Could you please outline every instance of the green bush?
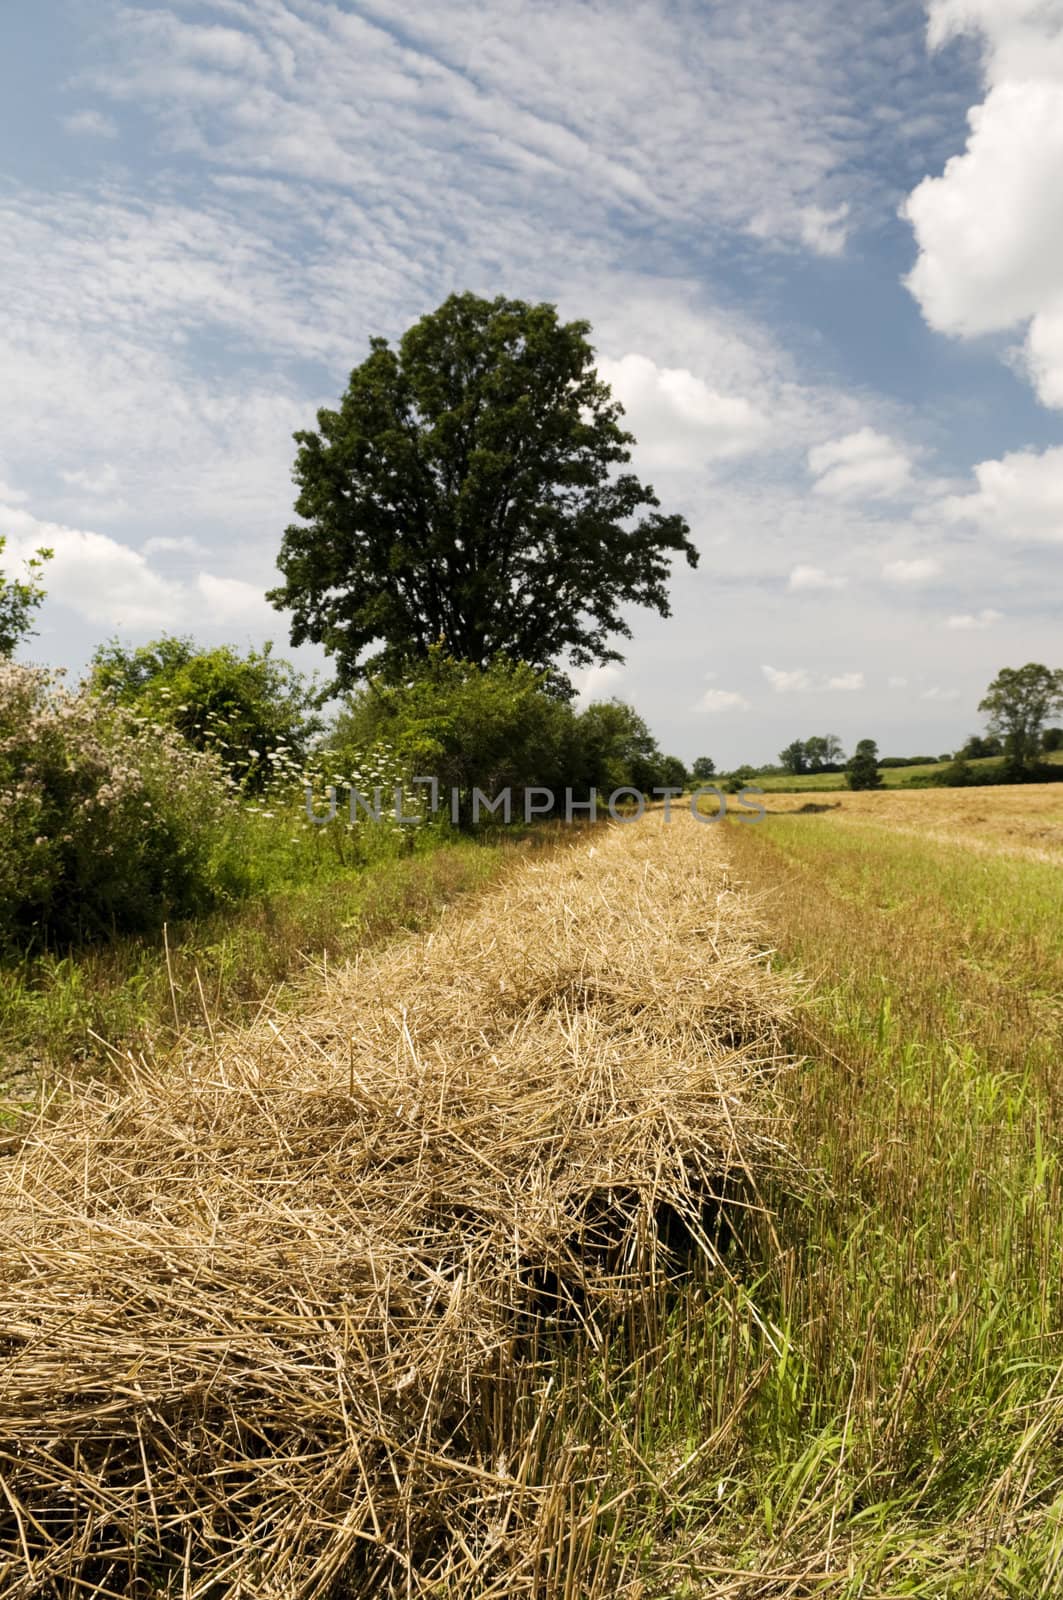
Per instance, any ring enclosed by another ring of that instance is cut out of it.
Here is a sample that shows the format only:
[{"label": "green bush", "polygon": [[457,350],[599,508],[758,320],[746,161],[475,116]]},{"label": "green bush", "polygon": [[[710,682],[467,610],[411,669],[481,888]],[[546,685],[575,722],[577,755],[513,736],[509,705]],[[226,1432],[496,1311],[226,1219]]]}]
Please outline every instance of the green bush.
[{"label": "green bush", "polygon": [[4,661],[0,666],[0,946],[15,948],[65,944],[89,937],[156,928],[171,917],[193,913],[237,892],[240,887],[230,837],[240,823],[239,798],[216,757],[190,749],[174,730],[147,722],[86,692],[68,693],[58,675]]},{"label": "green bush", "polygon": [[[396,777],[434,776],[439,780],[441,809],[447,812],[452,788],[463,793],[463,818],[469,814],[468,799],[474,786],[491,799],[504,788],[547,787],[560,792],[569,780],[576,745],[575,718],[569,703],[553,690],[547,674],[501,656],[484,668],[452,658],[438,645],[431,650],[426,664],[403,682],[391,685],[374,684],[354,694],[338,717],[327,747],[336,770],[368,795],[366,776],[379,783],[378,771],[393,766]],[[519,807],[522,797],[514,792],[513,803]]]},{"label": "green bush", "polygon": [[628,787],[648,795],[655,786],[677,786],[679,762],[673,770],[670,765],[672,759],[662,755],[646,723],[633,707],[615,698],[609,701],[593,702],[576,718],[576,787],[584,792],[593,787],[605,798],[620,788]]},{"label": "green bush", "polygon": [[287,662],[273,656],[268,642],[262,651],[250,650],[243,656],[228,646],[199,651],[190,638],[167,636],[131,650],[115,640],[95,651],[90,682],[93,691],[154,721],[172,725],[195,749],[214,750],[245,791],[258,793],[270,786],[278,766],[302,761],[312,737],[324,727],[316,711],[316,688]]},{"label": "green bush", "polygon": [[[563,812],[567,787],[584,800],[593,786],[602,798],[625,786],[647,793],[657,786],[685,787],[688,775],[681,760],[662,755],[644,721],[632,707],[617,700],[592,703],[579,715],[548,674],[501,656],[483,668],[448,656],[442,646],[435,646],[424,665],[399,684],[373,683],[351,696],[338,718],[323,755],[312,759],[332,783],[353,783],[368,800],[383,771],[393,773],[390,782],[433,776],[439,780],[441,813],[449,816],[450,792],[456,788],[462,796],[460,821],[471,820],[470,796],[475,786],[490,800],[509,787],[515,820],[522,815],[523,789],[549,789]],[[384,803],[390,806],[391,794],[385,784]]]}]

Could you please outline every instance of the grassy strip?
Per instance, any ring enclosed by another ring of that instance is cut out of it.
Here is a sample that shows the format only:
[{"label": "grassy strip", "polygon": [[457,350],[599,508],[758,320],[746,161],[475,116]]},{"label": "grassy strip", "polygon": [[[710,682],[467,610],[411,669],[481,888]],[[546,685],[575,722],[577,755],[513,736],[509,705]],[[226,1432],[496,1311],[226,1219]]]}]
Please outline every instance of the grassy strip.
[{"label": "grassy strip", "polygon": [[779,961],[812,977],[793,1043],[806,1058],[787,1081],[794,1147],[808,1163],[810,1183],[765,1187],[766,1214],[751,1213],[728,1278],[704,1281],[648,1303],[596,1353],[572,1349],[559,1359],[549,1422],[539,1424],[542,1481],[553,1482],[566,1461],[582,1464],[573,1500],[575,1595],[759,1597],[918,1597],[950,1600],[1063,1593],[1063,1188],[1060,1176],[1063,887],[1057,867],[965,856],[961,848],[814,817],[783,817],[727,833],[742,883],[760,893]]},{"label": "grassy strip", "polygon": [[1055,867],[968,857],[959,849],[811,817],[771,819],[759,829],[731,829],[739,871],[752,887],[766,891],[765,911],[782,961],[795,963],[818,980],[795,1041],[811,1058],[792,1081],[795,1146],[822,1177],[814,1198],[796,1205],[777,1194],[771,1267],[752,1291],[760,1322],[720,1305],[686,1358],[718,1374],[725,1349],[736,1447],[720,1492],[728,1511],[711,1519],[737,1567],[763,1575],[804,1572],[800,1593],[951,1596],[1055,1592],[1063,1561],[1063,1500],[1060,1173],[1059,995],[1063,990],[1063,884]]},{"label": "grassy strip", "polygon": [[102,1042],[121,1049],[164,1049],[190,1027],[243,1020],[265,1000],[284,1006],[286,981],[304,972],[308,961],[342,961],[357,950],[399,932],[427,926],[452,899],[478,889],[499,873],[519,850],[557,844],[561,830],[547,826],[531,832],[497,830],[474,840],[425,830],[416,835],[416,850],[402,840],[382,841],[374,858],[325,839],[314,861],[270,863],[263,857],[259,892],[210,915],[170,928],[165,937],[126,938],[0,967],[0,1096],[23,1101],[48,1069],[78,1063],[87,1071],[102,1066],[110,1054]]}]

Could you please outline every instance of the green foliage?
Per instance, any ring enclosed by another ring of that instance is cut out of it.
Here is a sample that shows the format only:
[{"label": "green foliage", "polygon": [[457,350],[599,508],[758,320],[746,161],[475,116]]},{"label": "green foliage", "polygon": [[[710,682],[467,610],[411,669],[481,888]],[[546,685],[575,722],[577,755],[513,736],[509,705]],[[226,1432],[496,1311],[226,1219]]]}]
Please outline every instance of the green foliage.
[{"label": "green foliage", "polygon": [[577,720],[579,773],[579,787],[584,790],[594,787],[605,797],[621,788],[633,788],[647,795],[656,786],[663,786],[663,758],[645,721],[629,704],[614,699],[590,703]]},{"label": "green foliage", "polygon": [[324,726],[315,712],[316,688],[288,663],[273,656],[268,642],[262,651],[251,649],[243,656],[228,646],[199,651],[190,638],[167,636],[132,649],[114,640],[96,650],[90,682],[94,691],[155,721],[170,724],[196,749],[215,751],[234,778],[249,792],[259,792],[268,786],[279,763],[302,760],[310,738]]},{"label": "green foliage", "polygon": [[987,715],[990,732],[1003,739],[1005,755],[1017,768],[1029,767],[1040,751],[1043,726],[1049,715],[1063,710],[1063,670],[1049,668],[1039,663],[1030,663],[1019,669],[1004,668],[996,675],[978,708]]},{"label": "green foliage", "polygon": [[803,741],[795,740],[780,753],[779,760],[784,770],[794,775],[839,770],[839,765],[844,759],[844,752],[839,738],[831,733],[823,736],[812,736]]},{"label": "green foliage", "polygon": [[354,782],[368,801],[373,796],[364,776],[370,766],[390,763],[396,780],[437,777],[442,811],[448,812],[451,789],[462,791],[461,821],[469,821],[471,791],[475,786],[490,800],[508,786],[513,792],[514,819],[521,813],[523,789],[549,788],[563,807],[565,788],[584,798],[593,786],[603,797],[624,786],[648,793],[657,785],[685,786],[687,774],[680,760],[662,756],[645,722],[632,707],[617,700],[593,702],[579,715],[550,674],[500,656],[483,668],[451,657],[440,645],[400,683],[386,684],[375,681],[351,694],[328,739],[326,763],[337,779]]},{"label": "green foliage", "polygon": [[779,761],[786,771],[796,775],[808,771],[808,763],[806,747],[803,741],[795,740],[779,753]]},{"label": "green foliage", "polygon": [[660,759],[658,786],[685,789],[689,786],[690,777],[684,763],[678,757],[665,755]]},{"label": "green foliage", "polygon": [[879,759],[879,769],[892,769],[916,766],[929,766],[936,765],[938,758],[927,755],[922,756],[900,757],[885,757]]},{"label": "green foliage", "polygon": [[988,736],[981,736],[976,734],[969,736],[962,747],[957,753],[957,761],[967,761],[998,757],[1003,754],[1003,744],[999,738]]},{"label": "green foliage", "polygon": [[0,663],[0,945],[23,947],[156,927],[172,916],[192,913],[236,890],[226,853],[227,836],[239,818],[238,801],[216,757],[191,750],[174,731],[146,722],[83,691],[71,695],[46,671]]},{"label": "green foliage", "polygon": [[1063,728],[1054,727],[1043,730],[1041,745],[1042,751],[1047,754],[1063,749]]},{"label": "green foliage", "polygon": [[727,793],[737,794],[746,786],[759,777],[757,769],[747,764],[738,767],[728,775],[724,786]]},{"label": "green foliage", "polygon": [[[0,659],[9,658],[22,640],[32,634],[31,621],[33,614],[44,599],[45,591],[38,580],[45,564],[54,555],[51,549],[41,547],[26,563],[26,577],[22,579],[10,578],[0,571]],[[6,546],[6,536],[0,534],[0,558]]]},{"label": "green foliage", "polygon": [[337,770],[358,778],[372,757],[385,754],[406,781],[418,776],[438,778],[441,805],[446,812],[453,787],[470,794],[474,786],[491,798],[505,787],[544,786],[563,789],[571,769],[575,747],[575,718],[569,703],[555,692],[548,674],[500,656],[483,668],[453,658],[440,646],[431,647],[424,662],[399,684],[383,685],[375,682],[355,692],[339,716],[329,740],[329,750]]},{"label": "green foliage", "polygon": [[868,790],[882,787],[882,779],[879,773],[877,745],[873,739],[863,739],[858,742],[855,751],[846,766],[846,785],[852,790]]},{"label": "green foliage", "polygon": [[625,608],[638,603],[669,615],[666,586],[673,551],[695,566],[698,558],[683,517],[658,513],[659,500],[625,467],[633,437],[620,426],[621,408],[595,372],[587,322],[560,323],[554,306],[460,294],[410,328],[394,351],[383,338],[373,338],[369,357],[354,370],[338,410],[320,409],[317,429],[296,433],[297,523],[287,528],[277,562],[285,580],[268,598],[293,612],[292,642],[319,641],[336,661],[336,688],[345,690],[374,671],[398,677],[440,641],[454,657],[481,666],[502,653],[542,669],[567,657],[575,665],[621,659],[609,637],[630,637]]},{"label": "green foliage", "polygon": [[699,782],[708,782],[715,774],[716,770],[714,761],[705,755],[695,759],[691,771],[692,778]]}]

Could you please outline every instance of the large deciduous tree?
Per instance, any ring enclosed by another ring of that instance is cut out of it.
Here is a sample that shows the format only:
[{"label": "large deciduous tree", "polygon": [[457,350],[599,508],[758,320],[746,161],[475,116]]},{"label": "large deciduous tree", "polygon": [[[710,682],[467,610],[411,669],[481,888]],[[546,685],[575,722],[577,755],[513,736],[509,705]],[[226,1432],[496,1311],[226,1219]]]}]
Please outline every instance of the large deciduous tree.
[{"label": "large deciduous tree", "polygon": [[987,715],[989,731],[1003,739],[1005,755],[1016,767],[1028,767],[1040,752],[1042,729],[1049,716],[1063,709],[1063,670],[1049,668],[1039,663],[1029,663],[1020,669],[1003,668],[997,673],[978,709]]},{"label": "large deciduous tree", "polygon": [[336,688],[347,688],[374,670],[393,677],[441,640],[454,657],[485,664],[500,652],[542,668],[622,660],[612,639],[630,636],[623,608],[639,604],[669,615],[666,585],[673,553],[696,565],[697,555],[684,517],[660,514],[654,491],[625,469],[634,437],[621,427],[622,408],[595,372],[587,322],[560,323],[554,306],[460,294],[417,322],[392,349],[384,338],[372,339],[370,356],[354,370],[337,410],[320,409],[317,430],[296,433],[297,523],[286,529],[278,562],[285,582],[269,594],[274,606],[292,609],[291,642],[318,641],[336,661]]}]

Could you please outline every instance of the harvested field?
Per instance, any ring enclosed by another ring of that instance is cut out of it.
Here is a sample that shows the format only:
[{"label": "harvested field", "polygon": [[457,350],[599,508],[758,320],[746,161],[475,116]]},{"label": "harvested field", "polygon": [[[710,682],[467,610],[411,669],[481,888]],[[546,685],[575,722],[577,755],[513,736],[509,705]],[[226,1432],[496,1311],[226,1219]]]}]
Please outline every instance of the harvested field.
[{"label": "harvested field", "polygon": [[832,792],[766,795],[764,803],[769,816],[819,812],[841,823],[875,823],[896,832],[910,832],[945,843],[959,843],[973,849],[1033,860],[1058,861],[1063,858],[1063,784],[1050,783],[959,788]]},{"label": "harvested field", "polygon": [[[757,1205],[758,1181],[783,1163],[773,1081],[781,1063],[792,981],[767,969],[748,910],[727,880],[722,831],[681,816],[610,828],[546,861],[532,861],[439,927],[317,981],[298,1015],[269,1016],[166,1063],[124,1061],[110,1087],[75,1088],[3,1158],[0,1433],[0,1590],[6,1597],[567,1595],[569,1558],[596,1530],[572,1510],[589,1496],[579,1450],[543,1447],[557,1395],[540,1354],[552,1339],[599,1343],[611,1316],[650,1304],[661,1279],[700,1258],[721,1273],[720,1207]],[[609,1581],[608,1549],[596,1569]]]}]

